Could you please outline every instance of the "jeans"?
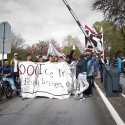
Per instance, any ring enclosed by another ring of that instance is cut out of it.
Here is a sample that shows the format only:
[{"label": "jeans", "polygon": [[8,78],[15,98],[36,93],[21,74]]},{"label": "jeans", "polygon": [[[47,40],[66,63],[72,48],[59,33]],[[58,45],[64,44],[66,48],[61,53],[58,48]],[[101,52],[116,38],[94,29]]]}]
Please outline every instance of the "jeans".
[{"label": "jeans", "polygon": [[16,91],[17,90],[15,85],[14,82],[13,78],[3,78],[3,81],[7,81],[11,87],[12,90]]},{"label": "jeans", "polygon": [[87,82],[87,77],[86,73],[80,73],[78,76],[78,82],[80,86],[80,89],[79,94],[83,94],[84,91],[88,89],[89,85],[88,80]]}]

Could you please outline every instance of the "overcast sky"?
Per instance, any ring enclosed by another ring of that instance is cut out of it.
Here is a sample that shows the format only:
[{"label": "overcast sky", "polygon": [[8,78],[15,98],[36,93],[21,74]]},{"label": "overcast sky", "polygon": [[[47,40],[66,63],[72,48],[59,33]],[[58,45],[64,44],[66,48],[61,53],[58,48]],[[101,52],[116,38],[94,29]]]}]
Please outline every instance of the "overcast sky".
[{"label": "overcast sky", "polygon": [[[70,34],[74,36],[78,36],[78,38],[82,41],[80,42],[84,42],[84,36],[79,28],[63,2],[63,0],[0,0],[0,21],[7,21],[11,24],[12,28],[12,29],[16,34],[20,34],[26,41],[26,43],[30,45],[39,41],[40,40],[46,40],[51,38],[55,38],[60,44],[66,35]],[[83,26],[86,24],[89,26],[93,26],[91,25],[96,21],[100,21],[104,18],[103,17],[101,13],[95,11],[91,11],[91,5],[93,0],[67,0],[74,11],[76,15],[77,15]]]}]

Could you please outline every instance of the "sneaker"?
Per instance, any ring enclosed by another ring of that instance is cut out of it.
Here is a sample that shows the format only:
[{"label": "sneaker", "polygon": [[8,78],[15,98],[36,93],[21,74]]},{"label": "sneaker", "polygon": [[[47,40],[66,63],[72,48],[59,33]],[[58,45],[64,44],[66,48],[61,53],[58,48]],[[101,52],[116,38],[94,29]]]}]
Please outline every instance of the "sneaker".
[{"label": "sneaker", "polygon": [[28,98],[24,97],[23,96],[22,100],[26,100]]},{"label": "sneaker", "polygon": [[80,99],[80,101],[84,101],[86,98],[85,99],[84,97]]},{"label": "sneaker", "polygon": [[79,92],[77,91],[76,90],[75,97],[78,97],[79,96]]}]

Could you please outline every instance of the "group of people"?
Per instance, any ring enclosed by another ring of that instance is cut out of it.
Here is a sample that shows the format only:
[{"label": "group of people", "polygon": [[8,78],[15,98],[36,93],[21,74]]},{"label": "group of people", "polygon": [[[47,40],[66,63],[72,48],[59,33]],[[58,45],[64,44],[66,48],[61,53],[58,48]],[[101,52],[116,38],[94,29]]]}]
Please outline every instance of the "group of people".
[{"label": "group of people", "polygon": [[[60,56],[61,57],[49,55],[47,60],[45,60],[51,62],[49,63],[58,62],[64,62],[64,61],[70,64],[74,61],[76,61],[76,74],[77,84],[79,85],[79,89],[76,89],[75,93],[75,97],[78,97],[81,101],[85,100],[85,96],[84,95],[90,96],[91,97],[93,93],[92,90],[92,89],[94,86],[94,78],[98,75],[98,71],[100,71],[101,78],[101,82],[103,82],[103,73],[104,63],[102,63],[101,59],[96,56],[95,52],[95,48],[93,48],[91,53],[87,54],[86,53],[82,54],[79,58],[76,56],[74,56],[75,47],[73,47],[73,48],[70,53],[71,54],[64,56],[66,57]],[[0,65],[0,72],[4,75],[3,80],[3,81],[7,81],[10,85],[13,91],[15,91],[17,94],[17,87],[15,83],[16,79],[19,78],[19,74],[18,65],[20,61],[22,61],[17,52],[16,54],[15,52],[14,57],[10,62],[6,59],[5,58],[4,63],[1,67]],[[116,56],[112,65],[115,66],[117,66],[119,70],[120,73],[121,71],[122,65],[122,61],[120,56],[121,54],[121,52],[118,52],[117,54],[117,58]],[[26,61],[32,61],[32,56],[29,52],[27,55],[26,53]],[[42,56],[39,56],[37,61],[42,63],[43,62],[45,61]],[[111,65],[109,58],[106,58],[104,61],[106,64]]]}]

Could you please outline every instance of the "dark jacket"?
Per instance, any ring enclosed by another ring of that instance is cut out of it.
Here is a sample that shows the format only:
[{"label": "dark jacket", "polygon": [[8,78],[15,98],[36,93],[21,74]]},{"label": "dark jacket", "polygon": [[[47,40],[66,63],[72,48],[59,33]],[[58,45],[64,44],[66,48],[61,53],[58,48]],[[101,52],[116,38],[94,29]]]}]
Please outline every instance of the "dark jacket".
[{"label": "dark jacket", "polygon": [[87,72],[87,62],[92,58],[93,54],[92,52],[87,59],[82,59],[77,63],[76,68],[76,78],[78,78],[78,74],[80,73]]},{"label": "dark jacket", "polygon": [[7,67],[3,65],[4,66],[0,66],[0,73],[3,72],[3,75],[10,74],[10,77],[13,77],[14,69],[12,65],[11,67],[11,65]]}]

